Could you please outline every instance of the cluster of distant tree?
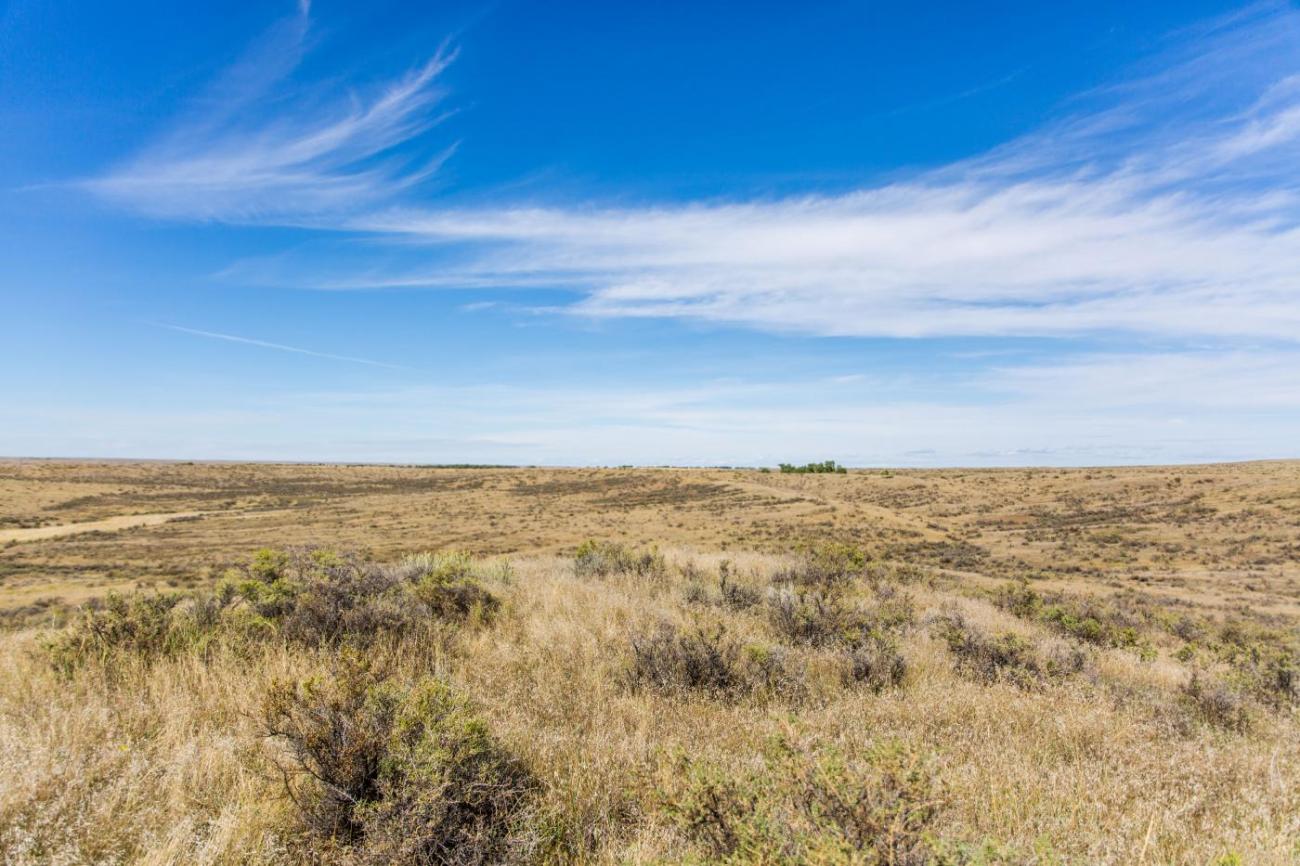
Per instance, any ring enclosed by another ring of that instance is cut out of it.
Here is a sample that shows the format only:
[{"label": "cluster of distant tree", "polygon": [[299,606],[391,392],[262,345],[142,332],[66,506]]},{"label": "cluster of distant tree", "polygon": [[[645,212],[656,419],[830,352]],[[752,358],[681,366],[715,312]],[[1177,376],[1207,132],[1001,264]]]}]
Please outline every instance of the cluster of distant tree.
[{"label": "cluster of distant tree", "polygon": [[821,462],[812,462],[801,465],[783,463],[779,464],[780,473],[802,473],[825,474],[843,474],[847,472],[847,468],[838,464],[833,459]]}]

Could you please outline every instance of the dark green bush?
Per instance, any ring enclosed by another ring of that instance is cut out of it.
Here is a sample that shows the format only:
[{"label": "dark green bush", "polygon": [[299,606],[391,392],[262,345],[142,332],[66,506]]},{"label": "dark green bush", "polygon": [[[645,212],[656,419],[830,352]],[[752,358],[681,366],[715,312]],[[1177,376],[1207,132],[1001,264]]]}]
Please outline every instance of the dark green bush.
[{"label": "dark green bush", "polygon": [[794,643],[815,646],[843,645],[851,647],[859,645],[871,637],[902,632],[913,624],[915,616],[914,606],[909,596],[899,593],[891,593],[881,597],[874,606],[864,607],[848,599],[845,594],[833,587],[829,589],[782,589],[771,592],[767,599],[768,618],[774,630],[783,638]]},{"label": "dark green bush", "polygon": [[1249,730],[1252,723],[1251,708],[1247,697],[1227,683],[1207,677],[1198,672],[1193,672],[1191,679],[1181,688],[1180,697],[1184,707],[1191,716],[1212,726],[1239,733]]},{"label": "dark green bush", "polygon": [[365,644],[387,635],[406,634],[434,620],[488,619],[499,609],[499,601],[477,581],[477,563],[466,553],[416,554],[390,565],[373,563],[352,555],[317,549],[287,551],[260,551],[248,565],[228,573],[223,583],[225,592],[246,601],[263,616],[276,623],[286,639],[309,645]]},{"label": "dark green bush", "polygon": [[847,468],[839,465],[833,460],[818,462],[812,462],[800,465],[783,463],[778,464],[780,473],[791,474],[847,474]]},{"label": "dark green bush", "polygon": [[771,593],[767,600],[768,619],[776,633],[783,639],[793,643],[814,646],[823,646],[852,640],[867,624],[859,611],[845,603],[839,594],[810,590],[782,589]]},{"label": "dark green bush", "polygon": [[1230,679],[1237,690],[1252,697],[1260,703],[1275,710],[1286,710],[1300,703],[1300,634],[1241,621],[1230,621],[1220,626],[1218,642],[1210,646],[1212,655],[1230,668]]},{"label": "dark green bush", "polygon": [[756,588],[739,582],[725,569],[720,572],[719,579],[719,598],[722,605],[733,610],[744,610],[758,605],[762,599],[762,593]]},{"label": "dark green bush", "polygon": [[277,595],[284,594],[284,601],[278,602],[276,620],[285,639],[310,646],[337,645],[345,642],[365,644],[384,636],[408,632],[425,619],[424,612],[407,603],[409,588],[386,570],[352,556],[317,550],[295,554],[292,569],[287,576],[282,572],[267,584]]},{"label": "dark green bush", "polygon": [[778,570],[771,579],[774,584],[827,591],[833,588],[840,588],[863,576],[869,562],[860,549],[847,545],[826,544],[813,547],[803,552],[794,564]]},{"label": "dark green bush", "polygon": [[625,676],[626,685],[633,690],[651,690],[665,694],[699,693],[722,699],[734,699],[743,696],[800,700],[807,695],[806,673],[799,660],[786,647],[755,644],[743,646],[733,639],[721,624],[711,628],[700,626],[682,629],[670,623],[661,623],[657,628],[634,636],[631,642],[632,654]]},{"label": "dark green bush", "polygon": [[733,573],[729,562],[723,561],[719,567],[716,596],[712,594],[709,589],[702,581],[702,575],[693,566],[684,571],[687,582],[684,592],[684,599],[688,604],[715,605],[735,611],[742,611],[756,606],[762,602],[763,594],[759,588],[738,580]]},{"label": "dark green bush", "polygon": [[1295,656],[1284,650],[1265,654],[1248,664],[1238,665],[1238,674],[1244,681],[1248,690],[1262,703],[1280,711],[1300,703],[1300,663]]},{"label": "dark green bush", "polygon": [[741,675],[751,693],[759,697],[768,697],[795,702],[803,700],[809,693],[806,669],[799,658],[785,647],[760,644],[749,644],[744,649],[741,666]]},{"label": "dark green bush", "polygon": [[866,640],[846,651],[849,664],[847,674],[850,682],[863,686],[874,692],[879,692],[903,684],[907,671],[906,661],[899,651],[897,642],[892,638],[882,635],[873,635]]},{"label": "dark green bush", "polygon": [[461,552],[446,554],[424,554],[408,557],[399,564],[400,577],[411,585],[414,594],[435,618],[451,621],[473,620],[483,622],[491,620],[500,609],[500,601],[479,582],[480,567],[469,554]]}]

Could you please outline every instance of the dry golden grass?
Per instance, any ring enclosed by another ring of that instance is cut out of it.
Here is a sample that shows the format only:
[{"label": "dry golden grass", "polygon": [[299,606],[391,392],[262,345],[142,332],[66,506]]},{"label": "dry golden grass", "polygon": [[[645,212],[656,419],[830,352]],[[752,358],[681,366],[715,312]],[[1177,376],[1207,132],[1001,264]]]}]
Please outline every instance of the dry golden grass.
[{"label": "dry golden grass", "polygon": [[[898,740],[931,754],[945,794],[939,825],[947,838],[992,839],[1023,852],[1044,846],[1069,863],[1210,864],[1232,851],[1249,864],[1292,864],[1300,854],[1300,730],[1292,714],[1262,711],[1249,733],[1235,733],[1197,722],[1180,729],[1179,689],[1190,672],[1164,652],[1153,662],[1121,649],[1094,650],[1092,671],[1031,689],[972,681],[956,673],[947,648],[923,626],[927,617],[960,607],[970,622],[991,631],[1014,630],[1045,645],[1056,638],[945,581],[909,585],[921,623],[902,642],[909,670],[901,686],[877,694],[825,681],[805,700],[634,692],[622,685],[631,633],[660,621],[723,620],[743,641],[774,642],[763,616],[686,603],[683,571],[712,578],[720,557],[675,550],[663,578],[577,578],[569,558],[517,558],[511,581],[488,584],[506,605],[494,624],[462,628],[449,644],[410,641],[391,652],[404,677],[438,675],[465,691],[504,746],[523,760],[541,784],[542,811],[565,830],[561,862],[678,862],[691,847],[663,810],[658,786],[680,752],[743,770],[771,736],[784,732],[859,754],[875,741]],[[7,634],[0,643],[0,732],[4,785],[0,792],[0,847],[7,863],[313,863],[320,854],[298,829],[256,718],[256,703],[271,681],[329,672],[337,653],[269,644],[247,659],[221,651],[206,660],[191,652],[150,665],[115,662],[111,677],[92,665],[67,679],[55,674],[31,630]],[[781,560],[752,554],[733,559],[743,580],[764,581]]]},{"label": "dry golden grass", "polygon": [[[36,526],[148,513],[220,511],[200,519],[9,545],[1,554],[0,600],[13,609],[45,595],[76,603],[115,586],[206,587],[217,565],[242,559],[257,546],[316,542],[390,558],[403,550],[467,547],[483,554],[511,554],[512,572],[484,579],[503,606],[491,623],[456,627],[444,641],[410,637],[372,647],[404,681],[437,676],[467,695],[493,734],[535,776],[550,862],[666,863],[704,855],[668,808],[685,756],[743,775],[776,735],[865,755],[872,745],[894,740],[927,755],[942,802],[932,830],[950,840],[995,840],[1021,863],[1122,864],[1300,863],[1300,718],[1294,705],[1246,696],[1251,723],[1244,731],[1213,722],[1184,692],[1193,672],[1226,679],[1231,668],[1208,650],[1225,624],[1244,630],[1253,651],[1294,648],[1300,466],[1290,463],[1124,470],[881,473],[793,477],[727,470],[498,470],[13,463],[0,465],[5,527]],[[258,708],[272,682],[331,675],[339,653],[276,641],[145,661],[125,654],[60,675],[44,651],[53,605],[0,634],[0,856],[5,863],[310,863],[348,858],[303,830],[276,765],[284,754],[264,736]],[[801,687],[798,694],[666,692],[628,687],[632,639],[668,621],[684,628],[722,624],[739,646],[783,647],[764,606],[734,609],[716,603],[720,567],[762,595],[799,542],[849,540],[891,567],[851,584],[852,604],[877,604],[871,580],[911,598],[917,622],[896,640],[907,665],[902,683],[878,692],[844,681],[844,657],[835,646],[784,646]],[[1082,643],[1047,620],[999,609],[989,591],[1026,576],[1035,591],[1109,600],[1141,619],[1140,639],[1128,647]],[[1075,650],[1087,659],[1080,672],[1036,678],[1026,687],[964,674],[939,628],[956,611],[980,634],[1017,634],[1041,656]],[[588,536],[662,545],[668,565],[662,575],[576,575],[571,551]],[[1186,614],[1211,636],[1185,640],[1174,621]]]}]

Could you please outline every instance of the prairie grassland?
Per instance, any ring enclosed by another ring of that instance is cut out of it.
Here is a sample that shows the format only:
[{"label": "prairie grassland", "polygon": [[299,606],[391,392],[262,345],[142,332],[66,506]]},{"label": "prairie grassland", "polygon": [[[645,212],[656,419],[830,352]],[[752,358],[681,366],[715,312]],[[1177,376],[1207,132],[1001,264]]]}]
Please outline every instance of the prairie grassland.
[{"label": "prairie grassland", "polygon": [[[1300,862],[1300,677],[1296,676],[1295,553],[1300,474],[1293,463],[1239,467],[778,477],[726,470],[603,472],[543,470],[393,470],[430,490],[373,490],[388,475],[380,468],[235,467],[235,478],[264,472],[263,491],[297,478],[294,497],[319,497],[263,520],[255,510],[84,537],[18,543],[4,549],[0,596],[21,611],[36,590],[63,598],[16,617],[0,638],[0,844],[5,863],[547,863],[1280,864]],[[42,491],[5,500],[11,526],[206,509],[197,496],[228,467],[175,467],[180,478],[131,486],[152,471],[145,464],[11,464],[8,491]],[[364,551],[355,558],[300,551],[249,560],[255,546],[314,543]],[[402,557],[398,551],[454,547],[479,554]],[[118,586],[122,600],[73,607]],[[307,494],[301,476],[318,473],[327,490]],[[495,536],[471,527],[496,508]]]},{"label": "prairie grassland", "polygon": [[202,586],[218,570],[260,547],[313,544],[366,552],[385,560],[413,550],[464,549],[480,554],[564,553],[590,537],[706,551],[786,552],[800,544],[830,540],[854,544],[879,557],[911,561],[976,578],[1033,575],[1058,587],[1109,592],[1126,587],[1228,610],[1242,607],[1289,616],[1300,615],[1300,462],[1110,469],[1069,469],[854,471],[844,475],[789,475],[752,470],[596,469],[469,469],[428,467],[40,461],[0,461],[0,540],[4,533],[133,516],[192,514],[156,524],[54,537],[38,542],[0,541],[0,609],[7,619],[47,620],[43,612],[118,588]]}]

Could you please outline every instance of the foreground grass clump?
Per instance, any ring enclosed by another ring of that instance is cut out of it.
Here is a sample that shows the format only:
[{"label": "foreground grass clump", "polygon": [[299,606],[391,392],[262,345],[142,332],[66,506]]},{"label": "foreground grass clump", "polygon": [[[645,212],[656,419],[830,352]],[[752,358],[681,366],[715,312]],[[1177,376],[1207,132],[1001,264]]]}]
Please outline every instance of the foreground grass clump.
[{"label": "foreground grass clump", "polygon": [[367,645],[379,639],[409,634],[439,622],[489,622],[501,602],[478,582],[479,565],[465,554],[419,554],[389,565],[366,561],[357,556],[320,549],[281,550],[260,550],[249,562],[228,570],[212,593],[140,593],[130,597],[110,594],[104,603],[88,606],[71,626],[46,644],[53,664],[65,673],[92,662],[104,665],[119,657],[132,657],[147,662],[189,650],[207,651],[219,644],[239,648],[273,637],[304,646]]},{"label": "foreground grass clump", "polygon": [[363,657],[345,654],[334,677],[274,683],[268,691],[262,709],[266,735],[283,746],[288,758],[283,764],[288,791],[307,830],[329,843],[343,845],[357,864],[455,864],[459,866],[523,861],[534,844],[528,825],[529,807],[536,785],[522,765],[499,745],[462,697],[441,680],[427,678],[404,687]]}]

